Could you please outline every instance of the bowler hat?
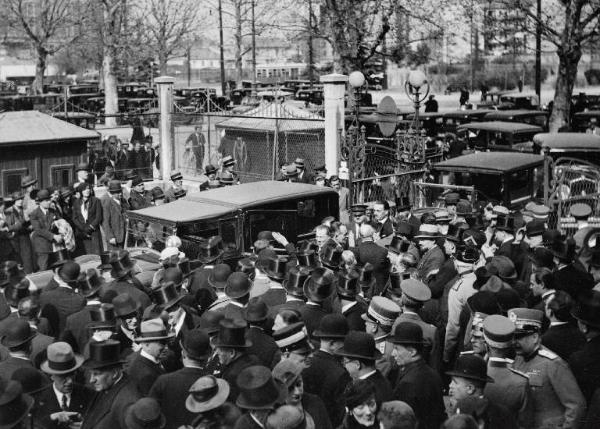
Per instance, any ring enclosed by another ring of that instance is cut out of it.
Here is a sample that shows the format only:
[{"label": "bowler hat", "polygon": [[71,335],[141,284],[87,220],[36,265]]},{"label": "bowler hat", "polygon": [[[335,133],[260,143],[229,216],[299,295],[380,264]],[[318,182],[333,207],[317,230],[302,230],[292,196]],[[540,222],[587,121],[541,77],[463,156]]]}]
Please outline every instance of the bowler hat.
[{"label": "bowler hat", "polygon": [[214,236],[202,241],[199,245],[199,252],[198,259],[204,264],[206,264],[213,261],[223,254],[224,250],[222,240],[220,236]]},{"label": "bowler hat", "polygon": [[174,172],[176,173],[172,173],[170,177],[171,181],[183,180],[183,177],[181,173],[179,172]]},{"label": "bowler hat", "polygon": [[544,220],[538,219],[534,219],[526,224],[525,230],[526,234],[527,237],[542,236],[544,232],[546,229],[546,225]]},{"label": "bowler hat", "polygon": [[168,340],[174,336],[174,334],[168,332],[162,319],[160,318],[156,318],[154,319],[146,320],[141,323],[140,331],[140,335],[136,337],[135,341],[139,343],[147,342],[162,341]]},{"label": "bowler hat", "polygon": [[126,318],[126,316],[137,314],[139,309],[138,305],[131,295],[127,293],[122,293],[113,298],[112,302],[116,316],[122,318]]},{"label": "bowler hat", "polygon": [[172,282],[167,282],[154,292],[156,300],[158,304],[163,306],[166,311],[178,303],[185,295],[181,295],[177,292],[176,285]]},{"label": "bowler hat", "polygon": [[593,290],[583,292],[579,295],[571,311],[573,317],[587,325],[600,329],[600,292]]},{"label": "bowler hat", "polygon": [[380,296],[374,296],[369,304],[369,306],[366,313],[361,316],[363,320],[378,324],[388,328],[391,328],[396,319],[399,315],[401,311],[400,307],[395,302],[388,298]]},{"label": "bowler hat", "polygon": [[491,377],[487,376],[487,365],[484,359],[478,355],[471,354],[469,355],[460,355],[457,360],[454,369],[445,373],[448,375],[473,380],[489,383],[495,382]]},{"label": "bowler hat", "polygon": [[101,288],[104,283],[104,279],[98,275],[98,273],[95,268],[90,268],[83,272],[80,276],[78,280],[78,290],[85,298],[89,297],[93,295]]},{"label": "bowler hat", "polygon": [[337,293],[341,298],[350,300],[354,300],[360,291],[360,287],[358,283],[359,275],[355,270],[345,271],[345,270],[338,273],[337,284]]},{"label": "bowler hat", "polygon": [[48,374],[67,374],[72,372],[79,368],[83,364],[84,358],[81,356],[74,353],[71,347],[71,345],[65,342],[57,342],[50,344],[47,348],[47,360],[42,363],[40,367],[42,371]]},{"label": "bowler hat", "polygon": [[341,314],[326,314],[321,320],[317,329],[313,333],[313,338],[336,339],[344,338],[348,334],[349,328],[346,318]]},{"label": "bowler hat", "polygon": [[2,337],[1,344],[8,348],[17,347],[30,341],[36,336],[36,331],[33,330],[25,319],[19,318],[15,318],[4,330],[4,334]]},{"label": "bowler hat", "polygon": [[336,355],[351,358],[371,360],[377,360],[382,356],[381,352],[376,348],[374,337],[370,334],[366,332],[352,330],[345,336],[343,347],[335,352]]},{"label": "bowler hat", "polygon": [[51,270],[63,265],[66,262],[71,260],[70,252],[66,249],[59,249],[49,254],[48,261],[48,265]]},{"label": "bowler hat", "polygon": [[102,303],[99,305],[90,307],[90,315],[91,321],[87,328],[94,329],[101,329],[103,328],[114,329],[116,325],[116,318],[113,304],[109,303]]},{"label": "bowler hat", "polygon": [[30,396],[23,393],[23,389],[20,383],[13,380],[6,380],[0,376],[0,429],[9,429],[14,427],[24,420],[27,416],[34,403],[34,399]]},{"label": "bowler hat", "polygon": [[218,173],[217,172],[217,168],[214,166],[210,164],[209,164],[205,166],[205,175],[207,176]]},{"label": "bowler hat", "polygon": [[236,379],[236,383],[240,392],[236,401],[237,406],[244,409],[255,410],[266,410],[273,409],[277,403],[284,403],[287,392],[287,389],[283,389],[284,386],[274,380],[270,369],[264,366],[259,365],[255,365],[246,368],[240,372]]},{"label": "bowler hat", "polygon": [[389,245],[386,246],[389,251],[393,253],[398,254],[406,252],[409,249],[411,242],[399,236],[395,235],[392,239]]},{"label": "bowler hat", "polygon": [[121,359],[120,355],[121,351],[121,347],[120,342],[111,339],[103,341],[90,341],[89,346],[89,358],[84,362],[83,367],[87,369],[98,369],[111,367],[123,364],[125,361]]},{"label": "bowler hat", "polygon": [[216,264],[211,270],[207,280],[209,284],[216,289],[220,290],[224,289],[227,284],[227,279],[232,273],[231,267],[227,264]]},{"label": "bowler hat", "polygon": [[295,266],[290,268],[288,272],[287,277],[282,284],[287,293],[287,294],[300,297],[304,297],[303,287],[304,283],[309,278],[310,272],[308,268],[303,266]]},{"label": "bowler hat", "polygon": [[462,246],[457,249],[455,257],[458,261],[469,264],[474,264],[479,260],[480,256],[479,249],[473,246]]},{"label": "bowler hat", "polygon": [[418,324],[411,322],[401,322],[396,326],[392,337],[388,337],[388,341],[396,344],[407,345],[420,346],[425,344],[423,337],[423,332],[422,328]]},{"label": "bowler hat", "polygon": [[266,303],[259,297],[252,297],[249,301],[246,307],[242,309],[242,315],[245,320],[249,323],[259,323],[264,321],[268,318],[269,309]]},{"label": "bowler hat", "polygon": [[251,347],[252,345],[252,341],[246,338],[247,322],[243,320],[225,318],[219,322],[219,333],[214,342],[214,347],[246,348]]},{"label": "bowler hat", "polygon": [[211,353],[211,350],[209,334],[205,331],[198,328],[186,331],[183,337],[182,346],[185,351],[187,356],[195,360],[202,360]]},{"label": "bowler hat", "polygon": [[202,315],[198,323],[197,328],[201,329],[210,335],[218,333],[220,328],[220,321],[225,318],[224,313],[219,312],[211,310],[206,310]]},{"label": "bowler hat", "polygon": [[249,294],[252,286],[252,282],[247,274],[239,272],[234,272],[228,277],[226,285],[224,291],[226,295],[230,298],[235,299],[240,298]]},{"label": "bowler hat", "polygon": [[10,283],[3,292],[8,302],[12,307],[17,308],[20,301],[24,298],[30,295],[29,287],[31,282],[26,278],[22,278],[18,283],[14,284]]},{"label": "bowler hat", "polygon": [[298,354],[308,354],[313,351],[308,339],[305,324],[302,322],[297,322],[282,328],[273,333],[273,338],[282,353],[289,352],[294,352]]},{"label": "bowler hat", "polygon": [[177,266],[182,274],[184,279],[185,278],[186,278],[193,274],[193,272],[189,258],[185,257],[180,259]]},{"label": "bowler hat", "polygon": [[284,279],[286,274],[286,270],[288,262],[288,258],[279,256],[279,257],[269,259],[267,267],[265,268],[265,272],[267,276],[273,279],[280,281]]},{"label": "bowler hat", "polygon": [[27,175],[23,177],[21,181],[21,188],[25,188],[36,184],[38,181],[38,180],[29,175]]},{"label": "bowler hat", "polygon": [[342,250],[335,245],[326,245],[321,248],[321,250],[319,254],[322,264],[327,267],[333,269],[337,269],[340,265],[342,261]]},{"label": "bowler hat", "polygon": [[122,193],[122,189],[121,182],[118,180],[110,180],[108,186],[108,192],[112,194]]},{"label": "bowler hat", "polygon": [[550,248],[556,243],[562,241],[563,238],[561,232],[557,230],[553,229],[547,229],[542,235],[542,241],[543,245],[549,248]]},{"label": "bowler hat", "polygon": [[209,411],[219,407],[224,404],[228,397],[230,392],[230,387],[228,382],[222,379],[210,375],[206,375],[197,379],[192,385],[189,390],[189,394],[186,399],[185,404],[188,411],[192,413],[201,413]]},{"label": "bowler hat", "polygon": [[456,206],[456,215],[459,216],[463,217],[473,215],[474,212],[473,207],[469,201],[465,200],[459,200],[459,201]]},{"label": "bowler hat", "polygon": [[111,256],[111,252],[103,252],[99,254],[101,262],[96,268],[101,271],[110,269],[113,267],[110,263]]},{"label": "bowler hat", "polygon": [[40,392],[50,387],[52,384],[45,375],[33,367],[25,366],[15,370],[11,376],[11,380],[19,382],[21,384],[24,393],[32,395]]},{"label": "bowler hat", "polygon": [[550,246],[550,250],[556,258],[564,262],[571,262],[576,256],[576,243],[574,239],[569,237],[565,240],[556,241]]},{"label": "bowler hat", "polygon": [[112,277],[118,279],[122,278],[128,274],[130,274],[135,265],[133,261],[130,258],[129,252],[125,250],[120,250],[112,253],[110,259],[110,263],[112,267],[111,273]]},{"label": "bowler hat", "polygon": [[46,189],[41,189],[37,194],[35,199],[38,203],[39,202],[46,200],[49,200],[51,196],[49,191]]},{"label": "bowler hat", "polygon": [[125,421],[127,429],[163,429],[166,424],[166,419],[157,400],[150,397],[144,397],[139,399],[128,408],[125,414]]},{"label": "bowler hat", "polygon": [[134,187],[139,186],[137,185],[143,184],[143,179],[138,175],[136,175],[132,180],[131,186]]},{"label": "bowler hat", "polygon": [[153,201],[159,200],[165,198],[164,192],[159,186],[152,188],[151,192],[150,193],[152,202]]},{"label": "bowler hat", "polygon": [[306,267],[312,269],[319,267],[320,264],[317,257],[315,250],[309,249],[300,252],[296,255],[298,262],[298,264]]},{"label": "bowler hat", "polygon": [[326,268],[316,268],[305,282],[303,286],[304,294],[309,300],[316,302],[321,302],[328,298],[333,293],[334,289],[333,287],[334,275],[332,271]]}]

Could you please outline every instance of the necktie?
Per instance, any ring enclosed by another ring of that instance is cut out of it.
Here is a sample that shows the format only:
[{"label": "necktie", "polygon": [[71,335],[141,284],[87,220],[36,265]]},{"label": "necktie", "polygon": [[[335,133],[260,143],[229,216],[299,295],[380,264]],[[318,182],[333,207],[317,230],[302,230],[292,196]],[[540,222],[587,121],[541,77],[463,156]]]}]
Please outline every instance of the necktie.
[{"label": "necktie", "polygon": [[61,408],[63,411],[67,411],[68,409],[67,395],[63,394],[62,399]]}]

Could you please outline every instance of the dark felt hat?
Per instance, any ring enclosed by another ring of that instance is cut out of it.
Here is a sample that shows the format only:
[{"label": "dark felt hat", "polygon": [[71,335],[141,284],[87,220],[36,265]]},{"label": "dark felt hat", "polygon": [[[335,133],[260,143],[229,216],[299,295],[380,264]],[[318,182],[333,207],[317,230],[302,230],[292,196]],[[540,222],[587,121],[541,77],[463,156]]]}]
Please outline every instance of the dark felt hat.
[{"label": "dark felt hat", "polygon": [[534,219],[527,223],[525,229],[526,234],[528,237],[541,236],[543,235],[544,231],[546,231],[546,224],[544,220],[538,219]]},{"label": "dark felt hat", "polygon": [[457,249],[455,257],[458,261],[469,264],[473,264],[477,262],[480,258],[480,254],[479,249],[473,246],[462,246]]},{"label": "dark felt hat", "polygon": [[389,251],[393,253],[398,254],[406,252],[409,249],[411,242],[399,236],[395,235],[392,239],[389,245],[386,246]]},{"label": "dark felt hat", "polygon": [[103,252],[99,254],[101,262],[96,268],[101,271],[105,270],[112,269],[112,265],[110,263],[111,256],[111,252]]},{"label": "dark felt hat", "polygon": [[166,424],[166,419],[157,400],[150,397],[144,397],[139,399],[128,408],[125,414],[125,424],[128,429],[163,429]]},{"label": "dark felt hat", "polygon": [[343,347],[335,352],[336,355],[351,358],[371,360],[377,360],[382,356],[381,352],[376,348],[374,337],[370,334],[366,332],[352,330],[345,336]]},{"label": "dark felt hat", "polygon": [[89,357],[83,364],[84,368],[89,369],[97,369],[106,368],[123,364],[125,360],[122,360],[120,355],[121,351],[121,347],[120,342],[110,339],[100,342],[94,341],[90,341],[89,346]]},{"label": "dark felt hat", "polygon": [[406,238],[411,239],[414,235],[415,231],[415,227],[410,223],[406,221],[401,220],[401,221],[396,222],[394,226],[394,230],[395,234]]},{"label": "dark felt hat", "polygon": [[112,194],[122,193],[122,189],[121,182],[118,180],[110,180],[108,186],[108,192]]},{"label": "dark felt hat", "polygon": [[393,335],[390,337],[388,337],[388,341],[395,344],[408,345],[419,346],[425,344],[423,337],[423,332],[422,328],[418,324],[411,322],[400,322],[395,328]]},{"label": "dark felt hat", "polygon": [[194,328],[196,329],[189,330],[184,333],[182,344],[183,349],[185,349],[187,355],[191,358],[197,360],[204,360],[212,351],[210,344],[210,338],[208,333],[204,329]]},{"label": "dark felt hat", "polygon": [[342,250],[335,245],[326,245],[321,248],[319,256],[323,265],[332,269],[337,269],[342,262]]},{"label": "dark felt hat", "polygon": [[17,308],[20,301],[24,298],[30,295],[29,287],[30,283],[27,278],[23,278],[18,283],[14,284],[10,284],[5,288],[4,293],[7,301],[12,307]]},{"label": "dark felt hat", "polygon": [[183,189],[176,189],[173,194],[173,196],[177,199],[179,199],[185,197],[187,193],[187,191]]},{"label": "dark felt hat", "polygon": [[237,377],[236,383],[240,392],[235,404],[242,409],[257,410],[267,410],[274,409],[276,404],[283,404],[287,395],[287,391],[282,384],[274,380],[270,369],[264,366],[256,365],[243,369]]},{"label": "dark felt hat", "polygon": [[61,198],[65,199],[72,195],[73,195],[74,191],[71,187],[62,187],[60,191],[60,194]]},{"label": "dark felt hat", "polygon": [[25,278],[25,273],[21,265],[15,261],[6,261],[2,263],[1,268],[3,275],[4,279],[0,285],[0,286],[4,286],[8,284],[16,284]]},{"label": "dark felt hat", "polygon": [[200,318],[197,328],[198,328],[206,332],[207,334],[212,335],[218,333],[220,328],[220,321],[224,319],[225,317],[224,313],[219,312],[210,310],[204,312]]},{"label": "dark felt hat", "polygon": [[27,417],[30,410],[34,404],[34,399],[30,396],[23,393],[23,388],[19,382],[12,380],[6,380],[0,376],[0,429],[9,429],[15,427]]},{"label": "dark felt hat", "polygon": [[491,377],[487,376],[487,365],[484,359],[478,355],[472,354],[468,355],[460,355],[457,360],[454,369],[445,373],[451,376],[490,383],[495,381]]},{"label": "dark felt hat", "polygon": [[78,281],[78,290],[83,296],[88,297],[93,295],[101,288],[104,283],[104,279],[98,275],[96,269],[91,268],[80,274]]},{"label": "dark felt hat", "polygon": [[516,219],[514,215],[498,215],[497,220],[496,229],[498,230],[505,231],[512,234],[516,231],[517,227],[515,223]]},{"label": "dark felt hat", "polygon": [[252,286],[252,282],[247,274],[240,272],[234,272],[227,278],[227,283],[224,290],[225,294],[230,298],[237,299],[249,294]]},{"label": "dark felt hat", "polygon": [[116,315],[121,318],[125,318],[126,316],[130,316],[138,313],[140,307],[138,303],[132,298],[130,294],[126,293],[122,293],[113,298],[112,303],[114,307],[114,311]]},{"label": "dark felt hat", "polygon": [[462,241],[462,237],[465,231],[469,229],[469,225],[466,223],[455,223],[449,225],[448,231],[445,238],[450,241],[457,243]]},{"label": "dark felt hat", "polygon": [[80,274],[80,265],[70,259],[60,266],[57,271],[58,276],[65,282],[70,285],[75,286],[79,278]]},{"label": "dark felt hat", "polygon": [[207,280],[210,285],[216,289],[223,290],[227,284],[227,280],[232,272],[231,267],[227,264],[216,264],[210,272]]},{"label": "dark felt hat", "polygon": [[242,258],[237,261],[236,267],[236,271],[242,272],[245,273],[251,277],[255,274],[255,261],[250,258]]},{"label": "dark felt hat", "polygon": [[185,278],[186,278],[193,274],[193,272],[189,258],[185,257],[185,258],[180,259],[177,266],[179,270],[182,274],[184,279]]},{"label": "dark felt hat", "polygon": [[112,268],[111,273],[112,277],[119,279],[125,276],[131,272],[135,265],[133,261],[130,258],[129,252],[125,250],[120,250],[111,253],[110,260],[109,260]]},{"label": "dark felt hat", "polygon": [[160,199],[164,199],[165,197],[164,191],[159,187],[158,186],[153,188],[152,189],[150,193],[152,202],[153,201],[160,200]]},{"label": "dark felt hat", "polygon": [[24,393],[32,395],[40,392],[50,387],[52,384],[45,375],[33,367],[21,367],[14,371],[11,377],[11,380],[19,382],[21,384]]},{"label": "dark felt hat", "polygon": [[315,268],[312,272],[309,278],[305,282],[303,286],[304,294],[307,298],[315,302],[321,302],[328,298],[333,293],[334,289],[333,283],[334,281],[334,273],[330,270],[326,268]]},{"label": "dark felt hat", "polygon": [[511,280],[517,278],[517,272],[513,261],[509,258],[503,255],[495,255],[487,262],[486,267],[489,272],[491,267],[495,268],[498,276],[499,277],[504,280]]},{"label": "dark felt hat", "polygon": [[600,292],[593,290],[589,291],[585,291],[579,295],[571,311],[574,318],[584,323],[597,329],[600,329]]},{"label": "dark felt hat", "polygon": [[178,303],[185,296],[179,294],[176,287],[175,283],[171,282],[167,282],[154,292],[155,298],[158,304],[163,306],[166,311]]},{"label": "dark felt hat", "polygon": [[462,239],[463,243],[469,246],[474,246],[480,249],[486,243],[487,239],[485,233],[476,229],[471,228],[463,232]]},{"label": "dark felt hat", "polygon": [[284,279],[286,274],[287,265],[289,261],[287,257],[278,256],[280,257],[269,259],[265,272],[267,276],[273,279],[280,281]]},{"label": "dark felt hat", "polygon": [[269,308],[265,302],[259,297],[252,297],[249,301],[246,307],[242,309],[242,315],[245,320],[249,323],[257,323],[265,321],[268,318]]},{"label": "dark felt hat", "polygon": [[219,332],[214,341],[214,347],[245,348],[251,347],[253,342],[246,338],[247,324],[247,321],[236,319],[229,319],[225,318],[219,322]]},{"label": "dark felt hat", "polygon": [[179,172],[173,172],[170,177],[171,181],[183,180],[183,177],[181,173]]},{"label": "dark felt hat", "polygon": [[217,169],[216,167],[210,164],[209,164],[205,166],[205,175],[208,176],[212,174],[216,174],[218,170]]},{"label": "dark felt hat", "polygon": [[228,155],[229,156],[225,156],[222,160],[222,164],[224,167],[228,167],[236,164],[236,161],[232,156]]},{"label": "dark felt hat", "polygon": [[21,188],[25,188],[36,184],[38,181],[38,180],[29,175],[25,176],[24,176],[21,181]]},{"label": "dark felt hat", "polygon": [[51,270],[63,265],[66,262],[71,260],[70,252],[66,249],[60,249],[49,254],[48,259],[48,265]]},{"label": "dark felt hat", "polygon": [[338,272],[337,283],[337,291],[338,295],[344,299],[354,300],[360,291],[360,287],[358,282],[359,278],[359,274],[355,270],[345,271],[346,270]]},{"label": "dark felt hat", "polygon": [[301,266],[294,266],[289,269],[286,279],[283,282],[283,286],[288,294],[295,296],[303,297],[304,295],[303,286],[306,281],[310,275],[310,271],[307,267]]},{"label": "dark felt hat", "polygon": [[340,314],[326,314],[321,320],[317,329],[313,333],[313,338],[334,339],[344,338],[348,334],[349,328],[346,318]]},{"label": "dark felt hat", "polygon": [[199,252],[198,259],[204,264],[206,264],[213,261],[223,254],[224,250],[222,240],[220,236],[214,236],[202,241],[199,245]]},{"label": "dark felt hat", "polygon": [[1,343],[4,347],[10,348],[17,347],[31,341],[36,336],[36,332],[30,326],[27,320],[20,318],[15,318],[7,327],[4,331],[4,335],[2,336]]},{"label": "dark felt hat", "polygon": [[137,185],[143,184],[143,179],[138,175],[136,175],[132,180],[131,186],[134,187],[139,186]]},{"label": "dark felt hat", "polygon": [[576,256],[576,243],[574,239],[569,237],[565,240],[556,241],[550,246],[550,250],[556,258],[562,261],[567,262],[571,262]]}]

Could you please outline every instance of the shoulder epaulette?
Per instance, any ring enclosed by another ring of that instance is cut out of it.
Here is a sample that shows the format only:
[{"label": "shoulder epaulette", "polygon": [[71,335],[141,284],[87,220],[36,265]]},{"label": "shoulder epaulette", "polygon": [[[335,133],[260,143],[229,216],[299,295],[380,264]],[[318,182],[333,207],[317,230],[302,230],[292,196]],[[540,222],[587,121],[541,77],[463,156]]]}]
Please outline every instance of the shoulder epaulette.
[{"label": "shoulder epaulette", "polygon": [[460,353],[461,357],[463,355],[473,355],[476,353],[473,351],[464,351]]},{"label": "shoulder epaulette", "polygon": [[510,367],[508,367],[509,370],[514,373],[527,379],[529,379],[529,376],[526,374],[520,371]]},{"label": "shoulder epaulette", "polygon": [[557,358],[558,356],[558,355],[551,351],[547,349],[540,349],[538,352],[539,355],[548,359],[553,360]]}]

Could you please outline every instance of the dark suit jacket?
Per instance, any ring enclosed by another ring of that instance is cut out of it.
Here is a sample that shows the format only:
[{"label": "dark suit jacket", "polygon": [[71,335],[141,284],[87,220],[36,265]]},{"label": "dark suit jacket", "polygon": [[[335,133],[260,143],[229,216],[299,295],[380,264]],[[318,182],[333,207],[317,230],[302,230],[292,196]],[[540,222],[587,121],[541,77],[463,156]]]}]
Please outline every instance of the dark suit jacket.
[{"label": "dark suit jacket", "polygon": [[373,273],[376,280],[376,287],[373,294],[378,295],[383,292],[389,276],[389,262],[387,258],[387,249],[371,241],[362,241],[354,250],[358,263],[362,265],[369,263],[373,265]]},{"label": "dark suit jacket", "polygon": [[314,353],[310,364],[302,373],[305,392],[317,395],[323,402],[327,410],[333,427],[337,427],[342,421],[344,414],[344,406],[341,400],[345,388],[350,381],[350,376],[335,356],[319,350]]},{"label": "dark suit jacket", "polygon": [[33,368],[32,361],[23,359],[10,356],[6,359],[0,362],[0,373],[2,377],[6,380],[10,380],[14,372],[19,369],[25,367],[29,368]]},{"label": "dark suit jacket", "polygon": [[143,356],[139,352],[134,354],[130,364],[127,369],[127,373],[131,382],[137,387],[137,389],[142,396],[147,396],[156,379],[165,372],[160,365],[153,362]]},{"label": "dark suit jacket", "polygon": [[40,306],[42,309],[46,306],[52,306],[57,310],[59,319],[58,333],[63,331],[66,322],[66,318],[70,315],[75,313],[83,309],[86,303],[86,299],[81,295],[75,292],[73,289],[65,287],[58,287],[51,290],[44,290],[40,296]]},{"label": "dark suit jacket", "polygon": [[185,367],[177,371],[159,376],[150,390],[148,396],[155,398],[159,403],[167,421],[165,429],[176,429],[185,424],[190,424],[196,415],[188,411],[185,406],[185,401],[189,393],[189,389],[194,382],[199,378],[205,375],[209,375],[205,369]]},{"label": "dark suit jacket", "polygon": [[563,290],[571,295],[575,300],[581,291],[592,289],[595,285],[592,275],[579,269],[574,264],[570,264],[565,267],[555,271],[553,274],[555,283],[557,289]]},{"label": "dark suit jacket", "polygon": [[584,335],[578,328],[575,323],[570,322],[560,325],[550,326],[542,336],[542,344],[560,356],[564,360],[568,363],[571,354],[583,348],[586,344],[586,340]]},{"label": "dark suit jacket", "polygon": [[418,273],[424,283],[428,284],[429,279],[428,275],[430,274],[432,270],[440,269],[446,260],[446,257],[443,251],[439,246],[435,245],[434,247],[429,250],[424,254],[417,267]]},{"label": "dark suit jacket", "polygon": [[246,338],[252,341],[253,345],[247,349],[247,352],[256,356],[261,362],[261,364],[269,368],[273,368],[278,363],[280,356],[279,348],[272,337],[259,328],[251,325],[246,334]]},{"label": "dark suit jacket", "polygon": [[239,394],[239,390],[237,386],[236,380],[241,371],[248,367],[255,365],[260,365],[261,363],[257,357],[243,352],[240,356],[226,366],[222,367],[221,378],[227,381],[230,386],[230,393],[228,397],[228,401],[234,404]]},{"label": "dark suit jacket", "polygon": [[367,312],[367,307],[364,302],[357,301],[356,303],[345,312],[342,313],[346,319],[348,323],[350,330],[365,331],[365,322],[362,318],[361,315]]},{"label": "dark suit jacket", "polygon": [[421,359],[400,369],[394,392],[394,399],[405,402],[412,407],[419,422],[419,429],[438,429],[444,421],[446,416],[443,398],[443,385],[440,376]]},{"label": "dark suit jacket", "polygon": [[114,290],[118,294],[128,293],[136,302],[138,304],[144,309],[150,305],[151,301],[147,294],[138,288],[132,283],[126,280],[114,280],[112,283],[106,284],[102,287],[100,291],[100,295],[103,296],[106,292],[110,290]]},{"label": "dark suit jacket", "polygon": [[389,216],[383,224],[379,223],[377,223],[377,232],[379,232],[380,236],[380,238],[384,238],[389,236],[393,234],[394,232],[393,225],[391,220]]},{"label": "dark suit jacket", "polygon": [[330,429],[332,428],[327,411],[323,402],[318,396],[308,393],[304,393],[301,401],[303,409],[313,418],[315,424],[315,428],[324,429]]},{"label": "dark suit jacket", "polygon": [[527,269],[527,265],[529,262],[529,246],[524,242],[514,243],[514,240],[509,240],[501,245],[499,249],[494,253],[497,255],[502,255],[508,257],[514,263],[517,274],[519,277],[522,275],[523,271]]},{"label": "dark suit jacket", "polygon": [[387,378],[384,377],[378,369],[373,374],[366,378],[367,381],[371,382],[375,390],[375,396],[378,403],[379,404],[393,400],[393,390]]},{"label": "dark suit jacket", "polygon": [[141,194],[134,190],[130,192],[129,202],[128,200],[131,210],[136,210],[152,206],[150,202],[146,195]]},{"label": "dark suit jacket", "polygon": [[301,314],[303,320],[305,324],[309,337],[312,337],[313,332],[317,329],[321,320],[328,312],[321,306],[304,303],[301,307],[298,308]]},{"label": "dark suit jacket", "polygon": [[93,307],[98,307],[98,305],[88,305],[81,310],[68,316],[66,319],[64,330],[60,333],[60,340],[69,343],[76,353],[82,353],[90,337],[87,327],[91,320],[91,316],[90,309]]},{"label": "dark suit jacket", "polygon": [[[50,419],[50,415],[57,412],[63,411],[57,399],[56,395],[52,386],[40,392],[37,398],[37,405],[34,409],[34,420],[39,423],[46,429],[64,429],[65,425],[59,425],[58,422]],[[93,391],[80,384],[74,384],[68,411],[77,412],[83,416],[86,411],[90,401],[94,394]]]},{"label": "dark suit jacket", "polygon": [[105,196],[101,200],[103,212],[103,220],[102,224],[103,232],[107,242],[114,237],[118,244],[123,244],[125,237],[125,232],[126,224],[123,212],[129,209],[128,204],[121,198],[121,206],[109,196]]},{"label": "dark suit jacket", "polygon": [[573,353],[569,360],[569,365],[587,402],[590,403],[594,391],[600,387],[600,336],[597,336],[586,343],[582,349]]},{"label": "dark suit jacket", "polygon": [[285,289],[281,288],[270,288],[267,292],[260,296],[261,300],[266,303],[269,308],[278,305],[282,304],[286,302],[286,293]]},{"label": "dark suit jacket", "polygon": [[134,384],[130,382],[125,374],[121,380],[106,391],[98,392],[94,395],[84,416],[81,429],[128,429],[125,423],[125,416],[127,409],[141,397]]},{"label": "dark suit jacket", "polygon": [[45,216],[39,206],[30,214],[30,219],[33,230],[32,236],[31,236],[33,248],[36,253],[52,253],[52,243],[54,235],[51,231],[52,223],[61,217],[52,209],[49,208]]}]

